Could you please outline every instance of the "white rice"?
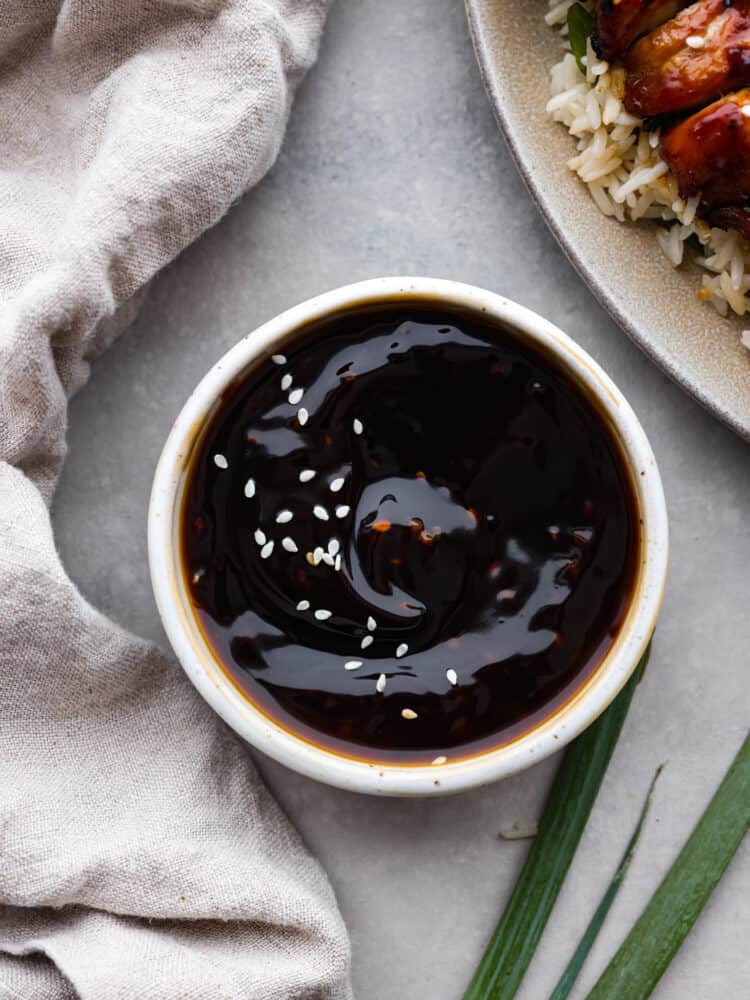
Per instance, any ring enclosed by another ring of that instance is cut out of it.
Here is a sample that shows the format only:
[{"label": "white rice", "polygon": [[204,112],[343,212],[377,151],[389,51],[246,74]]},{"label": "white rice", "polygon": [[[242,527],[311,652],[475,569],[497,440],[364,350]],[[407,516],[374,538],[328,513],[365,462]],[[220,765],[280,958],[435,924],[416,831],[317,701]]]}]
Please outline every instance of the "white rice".
[{"label": "white rice", "polygon": [[[551,71],[551,98],[547,105],[548,115],[565,126],[577,142],[577,152],[566,165],[582,179],[601,212],[622,222],[652,219],[672,223],[669,228],[656,228],[656,240],[674,268],[691,259],[705,271],[697,297],[712,304],[723,317],[731,311],[742,317],[750,308],[750,243],[736,232],[713,228],[695,216],[699,198],[681,199],[676,180],[660,156],[658,131],[646,132],[641,119],[628,113],[623,106],[625,70],[599,59],[588,42],[585,75],[580,71],[567,41],[567,12],[576,0],[550,0],[545,22],[552,27],[559,26],[566,52]],[[697,237],[703,253],[693,250],[686,243],[693,236]],[[750,349],[750,331],[743,331],[741,342]],[[590,9],[594,4],[589,0],[583,4]]]}]

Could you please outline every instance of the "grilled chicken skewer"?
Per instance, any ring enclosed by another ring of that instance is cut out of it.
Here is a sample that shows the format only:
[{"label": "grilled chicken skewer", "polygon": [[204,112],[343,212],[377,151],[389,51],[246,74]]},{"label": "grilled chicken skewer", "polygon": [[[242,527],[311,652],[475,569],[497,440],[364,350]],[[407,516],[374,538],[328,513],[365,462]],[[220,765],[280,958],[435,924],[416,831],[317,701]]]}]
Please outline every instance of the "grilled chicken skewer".
[{"label": "grilled chicken skewer", "polygon": [[594,14],[595,22],[591,40],[593,48],[601,58],[611,61],[630,47],[635,40],[672,18],[677,12],[688,5],[689,0],[597,0]]},{"label": "grilled chicken skewer", "polygon": [[750,0],[735,0],[729,5],[723,0],[700,0],[679,13],[672,19],[636,42],[622,60],[627,70],[625,105],[628,111],[643,117],[652,117],[689,109],[705,104],[722,94],[750,84]]},{"label": "grilled chicken skewer", "polygon": [[750,240],[750,0],[700,0],[690,5],[683,0],[596,0],[592,45],[599,56],[610,61],[619,58],[627,71],[625,102],[627,110],[642,117],[680,114],[714,101],[662,133],[661,154],[677,181],[682,198],[700,197],[697,214],[714,227],[737,230]]},{"label": "grilled chicken skewer", "polygon": [[712,226],[736,230],[750,240],[750,89],[744,89],[720,99],[663,134],[661,145],[662,156],[676,177],[682,198],[687,198],[700,193],[698,214]]}]

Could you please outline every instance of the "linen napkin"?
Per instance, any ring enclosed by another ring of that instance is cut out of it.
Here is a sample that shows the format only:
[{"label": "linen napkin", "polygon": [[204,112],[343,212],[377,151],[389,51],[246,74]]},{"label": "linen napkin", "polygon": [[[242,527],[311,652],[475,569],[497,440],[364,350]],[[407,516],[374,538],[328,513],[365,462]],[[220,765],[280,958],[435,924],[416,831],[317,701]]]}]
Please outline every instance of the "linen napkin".
[{"label": "linen napkin", "polygon": [[57,559],[47,510],[63,460],[67,398],[86,380],[91,360],[117,335],[133,313],[137,294],[154,273],[223,214],[234,199],[264,174],[277,154],[295,87],[314,59],[327,3],[321,0],[0,0],[0,998],[114,1000],[345,998],[349,996],[347,938],[329,884],[263,786],[245,748],[204,704],[174,662],[104,618],[77,593]]}]

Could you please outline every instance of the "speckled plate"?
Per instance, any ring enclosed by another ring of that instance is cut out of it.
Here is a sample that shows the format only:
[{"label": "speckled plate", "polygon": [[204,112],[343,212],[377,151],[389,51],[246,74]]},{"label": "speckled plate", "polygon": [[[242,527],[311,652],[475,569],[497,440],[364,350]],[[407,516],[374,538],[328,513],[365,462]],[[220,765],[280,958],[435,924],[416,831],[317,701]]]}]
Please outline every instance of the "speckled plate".
[{"label": "speckled plate", "polygon": [[549,67],[560,58],[560,44],[555,32],[544,25],[545,0],[466,0],[471,30],[483,78],[501,128],[520,171],[555,237],[590,288],[619,324],[665,372],[743,437],[750,440],[750,354],[739,342],[739,332],[750,320],[724,319],[695,296],[700,283],[696,268],[672,269],[656,243],[652,225],[624,225],[601,214],[576,176],[564,167],[572,153],[573,141],[564,128],[547,118],[544,108],[549,97]]}]

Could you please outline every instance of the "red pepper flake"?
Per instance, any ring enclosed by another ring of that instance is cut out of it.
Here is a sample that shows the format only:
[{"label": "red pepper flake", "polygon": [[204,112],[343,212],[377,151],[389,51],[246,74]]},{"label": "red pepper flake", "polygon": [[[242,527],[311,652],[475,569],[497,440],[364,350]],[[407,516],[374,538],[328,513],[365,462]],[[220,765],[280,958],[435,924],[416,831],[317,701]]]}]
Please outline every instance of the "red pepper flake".
[{"label": "red pepper flake", "polygon": [[425,472],[420,470],[416,472],[416,478],[418,478],[424,480],[427,478]]},{"label": "red pepper flake", "polygon": [[500,575],[502,570],[502,566],[501,562],[497,561],[493,562],[489,568],[487,575],[489,579],[494,581],[498,579]]},{"label": "red pepper flake", "polygon": [[577,578],[580,572],[580,564],[578,560],[572,560],[565,569],[565,574],[568,578],[572,580]]},{"label": "red pepper flake", "polygon": [[391,528],[391,522],[387,520],[379,520],[372,523],[371,528],[373,530],[380,533],[384,533],[388,532]]},{"label": "red pepper flake", "polygon": [[413,533],[418,534],[424,531],[424,523],[422,519],[418,517],[412,517],[409,522],[410,529]]},{"label": "red pepper flake", "polygon": [[467,508],[467,512],[477,525],[480,520],[480,515],[475,508],[470,507]]},{"label": "red pepper flake", "polygon": [[461,736],[466,732],[467,726],[467,718],[462,716],[456,719],[452,724],[449,731],[453,736]]}]

